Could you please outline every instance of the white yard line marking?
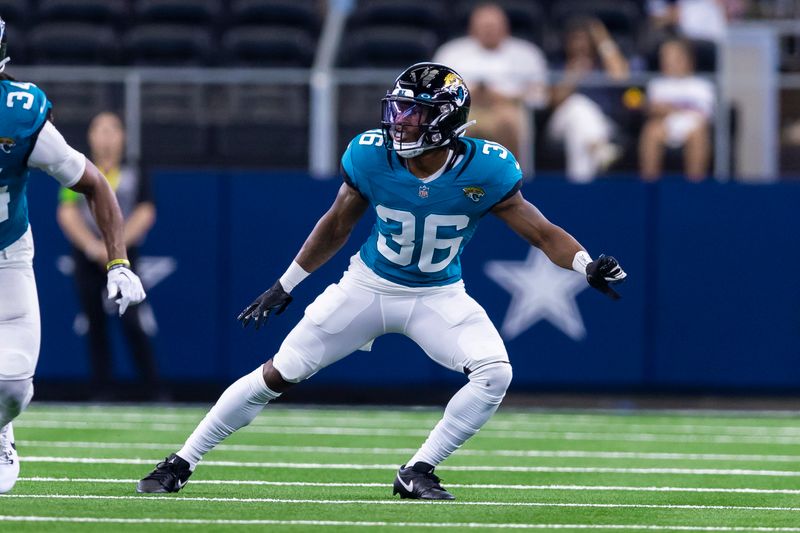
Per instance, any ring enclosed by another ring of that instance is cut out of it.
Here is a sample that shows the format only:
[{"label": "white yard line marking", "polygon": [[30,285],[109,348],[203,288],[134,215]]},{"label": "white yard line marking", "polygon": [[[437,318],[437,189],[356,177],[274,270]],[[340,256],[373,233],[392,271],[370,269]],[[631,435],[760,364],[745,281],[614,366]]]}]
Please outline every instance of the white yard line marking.
[{"label": "white yard line marking", "polygon": [[119,495],[24,494],[8,494],[3,498],[55,500],[117,500],[166,503],[172,505],[176,502],[237,503],[311,504],[318,505],[418,505],[473,506],[506,507],[534,507],[583,508],[636,509],[690,510],[714,510],[799,512],[800,507],[703,505],[675,504],[631,504],[597,503],[547,502],[506,502],[484,501],[460,501],[434,502],[421,500],[383,499],[355,499],[333,500],[329,499],[267,498],[203,497],[180,496],[176,497]]},{"label": "white yard line marking", "polygon": [[[747,444],[800,445],[800,435],[793,437],[770,436],[692,435],[673,435],[648,433],[628,434],[561,431],[512,431],[484,429],[480,434],[482,439],[571,440],[575,441],[658,442],[683,443]],[[247,433],[276,434],[344,435],[351,436],[426,437],[429,433],[428,429],[413,430],[407,429],[325,427],[309,427],[266,425],[262,426],[251,426],[246,429]],[[51,421],[36,421],[23,419],[15,422],[15,427],[25,428],[121,430],[161,432],[189,432],[194,429],[195,424],[129,423],[121,422]]]},{"label": "white yard line marking", "polygon": [[[800,410],[725,410],[703,409],[654,409],[554,408],[526,408],[522,410],[510,407],[504,408],[498,415],[508,419],[528,418],[541,418],[572,421],[588,421],[602,419],[614,421],[624,421],[628,419],[641,419],[670,422],[678,420],[697,421],[718,421],[721,417],[726,423],[735,422],[750,422],[762,425],[765,421],[778,422],[800,418]],[[400,417],[404,416],[413,417],[441,413],[441,408],[427,406],[389,407],[373,407],[319,406],[307,405],[305,406],[275,406],[269,411],[288,416],[325,416],[331,414],[354,416],[384,418],[388,416]],[[156,407],[54,402],[37,402],[28,411],[61,413],[70,412],[103,412],[112,411],[116,413],[136,412],[161,413],[182,413],[193,410],[205,414],[212,404],[203,404],[182,406],[168,405]]]},{"label": "white yard line marking", "polygon": [[[800,477],[800,471],[789,471],[742,469],[698,469],[676,468],[628,468],[594,467],[508,466],[473,465],[469,466],[446,466],[442,470],[453,471],[492,471],[515,472],[564,473],[609,473],[630,474],[711,475],[789,477]],[[386,470],[397,470],[398,464],[315,463],[212,461],[202,461],[205,466],[263,468],[312,469]],[[21,456],[21,462],[62,463],[99,464],[126,464],[130,465],[153,464],[158,461],[151,459],[61,457],[40,456]]]},{"label": "white yard line marking", "polygon": [[[518,490],[595,491],[602,492],[620,491],[641,492],[716,493],[761,494],[777,494],[796,495],[800,494],[800,489],[723,488],[703,487],[637,486],[570,485],[535,485],[513,484],[459,484],[447,483],[447,487],[456,488],[479,489]],[[377,488],[386,489],[391,484],[387,483],[308,482],[252,480],[190,480],[192,485],[208,485],[275,486],[279,487],[286,486],[340,488]],[[85,478],[49,477],[20,477],[18,481],[37,483],[52,483],[56,482],[73,483],[127,484],[136,484],[139,479]]]},{"label": "white yard line marking", "polygon": [[[486,430],[557,430],[568,426],[570,430],[592,428],[596,430],[623,431],[630,433],[644,432],[674,434],[690,434],[703,433],[717,435],[774,436],[800,436],[800,426],[773,426],[693,424],[679,423],[670,424],[631,422],[623,419],[621,424],[609,424],[603,420],[597,420],[574,422],[562,422],[545,419],[541,420],[534,419],[517,421],[493,420],[487,426]],[[321,415],[313,416],[285,416],[268,411],[253,421],[252,426],[277,425],[298,425],[303,426],[325,424],[367,429],[374,427],[389,429],[395,425],[397,429],[405,427],[411,422],[421,425],[434,425],[439,417],[429,417],[425,419],[393,416],[384,418]],[[156,413],[116,413],[105,411],[90,414],[77,412],[62,414],[54,412],[40,412],[26,413],[23,419],[42,423],[67,421],[72,417],[82,419],[91,416],[92,421],[129,422],[178,423],[197,424],[203,416],[198,414]]]},{"label": "white yard line marking", "polygon": [[634,530],[734,532],[800,532],[798,527],[756,527],[669,525],[609,524],[539,524],[517,523],[487,523],[471,522],[451,523],[362,521],[310,520],[270,520],[258,519],[254,520],[216,519],[138,518],[57,517],[51,516],[20,516],[0,515],[0,521],[20,522],[84,523],[157,524],[235,525],[296,525],[346,527],[411,527],[434,528],[532,529],[549,530],[557,529],[618,530]]},{"label": "white yard line marking", "polygon": [[[621,459],[710,461],[755,462],[777,462],[800,463],[800,455],[739,454],[633,452],[563,450],[477,450],[463,449],[458,451],[458,456],[495,457],[576,458]],[[413,454],[417,448],[357,447],[309,446],[255,445],[220,444],[214,450],[231,452],[322,453],[349,455],[384,455]],[[17,440],[17,444],[19,448],[32,447],[46,448],[129,449],[160,450],[167,451],[181,448],[182,444],[156,443],[67,441]]]}]

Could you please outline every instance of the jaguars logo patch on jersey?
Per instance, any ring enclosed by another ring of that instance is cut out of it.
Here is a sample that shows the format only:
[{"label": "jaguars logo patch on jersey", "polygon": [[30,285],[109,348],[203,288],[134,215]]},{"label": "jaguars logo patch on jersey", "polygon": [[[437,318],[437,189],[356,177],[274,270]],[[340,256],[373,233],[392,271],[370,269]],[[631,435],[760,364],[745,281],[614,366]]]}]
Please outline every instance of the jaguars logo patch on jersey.
[{"label": "jaguars logo patch on jersey", "polygon": [[475,186],[469,186],[462,189],[465,196],[474,202],[478,202],[485,194],[485,192],[483,188]]},{"label": "jaguars logo patch on jersey", "polygon": [[4,153],[9,154],[12,148],[16,147],[16,142],[14,139],[7,137],[0,137],[0,148]]}]

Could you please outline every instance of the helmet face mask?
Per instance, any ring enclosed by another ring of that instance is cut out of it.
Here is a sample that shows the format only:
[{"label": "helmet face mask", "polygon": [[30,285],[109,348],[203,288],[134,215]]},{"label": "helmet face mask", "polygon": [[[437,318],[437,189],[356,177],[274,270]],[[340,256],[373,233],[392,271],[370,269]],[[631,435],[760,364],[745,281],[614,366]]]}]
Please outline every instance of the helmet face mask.
[{"label": "helmet face mask", "polygon": [[406,158],[416,157],[425,151],[447,145],[453,140],[465,132],[470,102],[469,92],[460,75],[446,66],[433,63],[420,63],[410,67],[398,77],[393,88],[382,100],[382,127],[386,149],[398,152],[399,156]]},{"label": "helmet face mask", "polygon": [[430,118],[435,112],[434,106],[428,103],[416,102],[413,98],[401,97],[387,97],[382,100],[383,115],[382,122],[386,144],[389,145],[403,157],[413,157],[421,153],[425,142],[426,133],[430,132],[431,127]]},{"label": "helmet face mask", "polygon": [[0,73],[4,70],[6,65],[10,59],[7,55],[6,22],[0,17]]}]

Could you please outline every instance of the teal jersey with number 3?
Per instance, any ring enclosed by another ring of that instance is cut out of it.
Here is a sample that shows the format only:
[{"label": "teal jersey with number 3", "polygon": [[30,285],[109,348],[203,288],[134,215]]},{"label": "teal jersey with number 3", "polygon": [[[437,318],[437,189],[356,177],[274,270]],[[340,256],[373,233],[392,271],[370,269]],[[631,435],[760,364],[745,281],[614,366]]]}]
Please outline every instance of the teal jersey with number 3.
[{"label": "teal jersey with number 3", "polygon": [[376,214],[376,222],[368,239],[361,248],[360,255],[365,264],[382,278],[401,285],[414,287],[448,285],[461,279],[460,255],[476,230],[479,220],[499,202],[513,195],[521,187],[523,173],[511,152],[497,143],[466,137],[460,138],[456,146],[457,159],[450,169],[433,179],[420,180],[407,170],[401,158],[393,151],[385,150],[381,130],[370,130],[355,137],[350,143],[341,160],[345,181],[369,201]]},{"label": "teal jersey with number 3", "polygon": [[33,84],[5,80],[0,82],[0,250],[4,249],[20,238],[27,230],[29,223],[26,190],[29,173],[27,163],[39,132],[47,120],[51,105],[43,92]]}]

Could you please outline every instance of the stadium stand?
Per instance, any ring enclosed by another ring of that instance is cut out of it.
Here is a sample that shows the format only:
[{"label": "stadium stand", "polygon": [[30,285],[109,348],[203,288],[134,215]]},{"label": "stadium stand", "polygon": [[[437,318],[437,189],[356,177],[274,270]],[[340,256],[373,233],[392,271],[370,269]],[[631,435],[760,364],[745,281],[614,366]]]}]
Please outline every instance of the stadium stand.
[{"label": "stadium stand", "polygon": [[222,11],[222,4],[217,0],[138,0],[134,3],[137,20],[141,22],[158,23],[170,23],[184,25],[212,24]]},{"label": "stadium stand", "polygon": [[120,50],[118,35],[114,30],[107,26],[75,22],[53,22],[36,25],[28,34],[28,58],[33,62],[41,64],[71,64],[104,65],[114,64],[118,63]]},{"label": "stadium stand", "polygon": [[225,64],[236,66],[265,67],[311,67],[315,50],[315,43],[306,31],[294,28],[263,26],[244,26],[232,28],[226,32],[222,39],[222,46]]},{"label": "stadium stand", "polygon": [[[145,67],[157,66],[310,68],[315,58],[324,20],[326,2],[313,0],[0,0],[0,13],[8,23],[15,65],[99,65]],[[143,98],[153,93],[166,98],[166,102],[147,106],[158,111],[143,114],[143,155],[169,164],[195,160],[195,153],[204,153],[204,160],[217,164],[241,158],[244,166],[267,164],[273,158],[247,139],[268,137],[273,129],[304,136],[299,144],[307,144],[309,103],[281,95],[280,86],[264,87],[244,84],[236,87],[176,86],[168,91],[163,84],[158,90],[143,86]],[[434,1],[430,0],[356,0],[340,44],[335,66],[347,69],[395,69],[430,58],[443,42],[466,33],[469,14],[481,0]],[[566,23],[577,16],[595,16],[603,22],[631,63],[653,71],[659,69],[651,40],[642,38],[646,31],[644,2],[637,0],[497,0],[509,16],[512,34],[539,44],[553,65],[563,61],[562,34]],[[339,86],[339,149],[355,132],[375,126],[377,101],[386,88],[357,83]],[[628,156],[642,120],[637,109],[623,106],[609,111],[620,125],[619,138],[627,151],[613,170],[635,171],[635,159]],[[543,128],[547,113],[538,112],[535,136],[537,140],[537,171],[563,170],[563,154],[544,141]],[[712,42],[694,40],[698,71],[713,74],[716,68],[716,45]],[[191,120],[182,115],[183,107],[170,107],[175,100],[202,101],[207,93],[215,94],[214,108],[199,106]],[[287,150],[294,156],[280,158],[279,165],[302,167],[306,162],[308,147]],[[181,139],[180,128],[192,126],[193,148],[187,152],[167,145]],[[238,108],[244,101],[256,106],[279,105],[282,113],[269,116]],[[181,117],[172,134],[165,117]],[[98,110],[83,103],[77,107],[82,112]],[[121,98],[103,98],[103,102],[119,105]],[[617,89],[621,100],[628,86]],[[67,90],[67,102],[76,100]],[[76,132],[86,124],[74,124]],[[56,96],[63,88],[55,84]]]},{"label": "stadium stand", "polygon": [[119,28],[125,25],[128,15],[128,4],[122,0],[42,0],[37,11],[37,20],[45,22],[79,22],[97,24]]},{"label": "stadium stand", "polygon": [[19,35],[28,27],[30,10],[29,3],[24,0],[0,0],[0,13],[9,26],[9,32],[15,29],[14,34]]}]

